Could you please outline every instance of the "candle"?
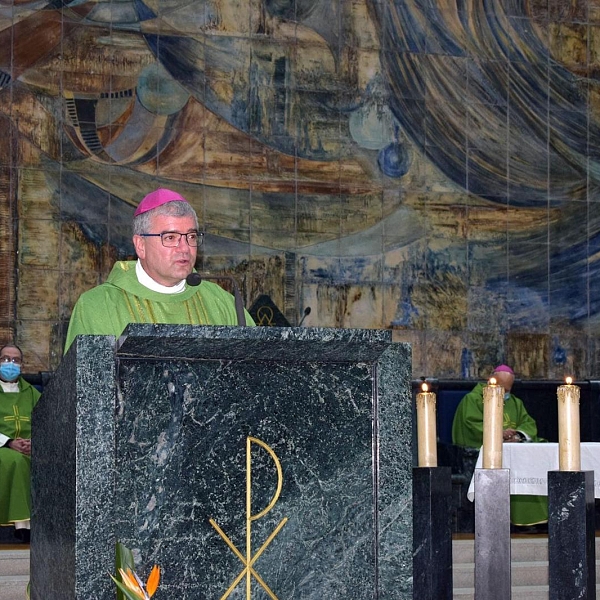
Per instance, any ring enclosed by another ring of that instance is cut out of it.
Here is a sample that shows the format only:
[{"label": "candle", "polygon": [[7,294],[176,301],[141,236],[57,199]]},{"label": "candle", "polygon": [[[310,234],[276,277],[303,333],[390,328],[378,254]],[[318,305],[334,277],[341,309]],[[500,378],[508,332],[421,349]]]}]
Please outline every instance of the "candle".
[{"label": "candle", "polygon": [[579,411],[580,388],[576,385],[572,385],[572,377],[567,377],[565,385],[559,386],[557,391],[558,401],[559,437],[559,469],[562,471],[581,471],[580,448],[580,434]]},{"label": "candle", "polygon": [[418,457],[418,463],[419,467],[437,467],[436,427],[435,415],[436,405],[436,394],[428,391],[427,383],[423,383],[421,392],[417,394],[416,400],[417,406]]},{"label": "candle", "polygon": [[484,387],[483,394],[483,424],[484,428],[483,435],[483,468],[496,469],[502,468],[503,421],[504,405],[504,387],[497,385],[496,378],[491,378],[487,386]]}]

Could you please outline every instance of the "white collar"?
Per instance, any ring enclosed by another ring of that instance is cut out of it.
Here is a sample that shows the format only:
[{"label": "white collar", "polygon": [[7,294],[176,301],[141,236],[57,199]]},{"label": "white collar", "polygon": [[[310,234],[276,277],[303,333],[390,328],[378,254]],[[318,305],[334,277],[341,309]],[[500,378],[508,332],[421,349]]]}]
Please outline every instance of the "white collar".
[{"label": "white collar", "polygon": [[186,289],[186,280],[184,279],[174,286],[165,286],[157,282],[146,273],[139,259],[136,261],[136,275],[139,283],[153,291],[161,293],[170,294],[180,293]]},{"label": "white collar", "polygon": [[12,393],[19,392],[19,385],[18,378],[16,381],[12,382],[6,382],[2,380],[0,380],[0,385],[5,393]]}]

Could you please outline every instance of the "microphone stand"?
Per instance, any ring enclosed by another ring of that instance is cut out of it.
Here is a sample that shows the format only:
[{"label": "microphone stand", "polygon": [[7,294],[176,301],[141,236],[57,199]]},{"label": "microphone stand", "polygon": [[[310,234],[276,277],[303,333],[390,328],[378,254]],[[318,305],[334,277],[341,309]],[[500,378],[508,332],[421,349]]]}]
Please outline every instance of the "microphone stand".
[{"label": "microphone stand", "polygon": [[304,311],[303,315],[300,321],[297,326],[298,327],[302,326],[303,323],[306,318],[311,312],[311,307],[309,306],[307,306]]},{"label": "microphone stand", "polygon": [[191,286],[199,286],[203,279],[221,281],[227,281],[231,283],[233,290],[237,320],[239,326],[246,326],[246,321],[243,303],[238,284],[234,277],[225,275],[219,276],[192,272],[186,278],[186,283]]}]

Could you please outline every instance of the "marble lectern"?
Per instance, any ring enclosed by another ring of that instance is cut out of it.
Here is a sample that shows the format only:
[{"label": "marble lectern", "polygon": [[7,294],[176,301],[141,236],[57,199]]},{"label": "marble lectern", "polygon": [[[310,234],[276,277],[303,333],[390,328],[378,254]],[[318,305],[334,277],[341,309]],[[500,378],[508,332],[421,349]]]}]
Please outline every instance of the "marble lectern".
[{"label": "marble lectern", "polygon": [[81,336],[76,340],[45,390],[33,416],[31,577],[33,600],[113,600],[117,590],[107,573],[115,573],[114,546],[118,540],[133,550],[139,575],[145,579],[154,562],[164,571],[155,600],[246,599],[412,599],[412,543],[410,347],[392,342],[389,331],[296,328],[130,325],[118,340],[109,336]]}]

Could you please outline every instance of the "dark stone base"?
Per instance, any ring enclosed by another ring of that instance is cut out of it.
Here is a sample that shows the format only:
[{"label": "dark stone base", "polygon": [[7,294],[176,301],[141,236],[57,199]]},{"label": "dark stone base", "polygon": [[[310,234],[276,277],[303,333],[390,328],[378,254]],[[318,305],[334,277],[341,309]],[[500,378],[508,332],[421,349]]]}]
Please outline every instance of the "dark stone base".
[{"label": "dark stone base", "polygon": [[0,526],[0,544],[7,545],[15,545],[24,544],[23,540],[18,539],[15,535],[15,530],[13,526]]},{"label": "dark stone base", "polygon": [[595,526],[594,475],[593,471],[568,472],[564,471],[550,471],[548,475],[549,531],[549,600],[567,600],[574,598],[585,600],[595,600]]},{"label": "dark stone base", "polygon": [[475,469],[475,600],[511,600],[511,556],[510,533],[510,469]]},{"label": "dark stone base", "polygon": [[413,470],[413,598],[434,598],[438,600],[451,600],[453,587],[452,572],[451,502],[452,494],[451,467],[420,467]]}]

